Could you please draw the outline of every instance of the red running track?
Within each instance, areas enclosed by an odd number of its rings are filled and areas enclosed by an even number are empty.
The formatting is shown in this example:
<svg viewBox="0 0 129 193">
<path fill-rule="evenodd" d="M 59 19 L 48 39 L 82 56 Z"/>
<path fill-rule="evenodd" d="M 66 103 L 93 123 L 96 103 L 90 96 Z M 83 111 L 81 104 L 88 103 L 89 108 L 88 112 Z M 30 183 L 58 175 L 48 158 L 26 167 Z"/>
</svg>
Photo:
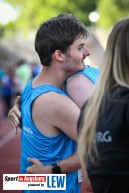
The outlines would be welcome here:
<svg viewBox="0 0 129 193">
<path fill-rule="evenodd" d="M 15 135 L 15 133 L 12 127 L 7 118 L 1 118 L 4 116 L 0 116 L 0 189 L 0 193 L 21 193 L 21 191 L 19 190 L 3 190 L 3 174 L 18 174 L 19 172 L 19 167 L 20 149 L 20 131 L 18 135 Z M 2 114 L 2 106 L 0 102 L 0 115 Z"/>
</svg>

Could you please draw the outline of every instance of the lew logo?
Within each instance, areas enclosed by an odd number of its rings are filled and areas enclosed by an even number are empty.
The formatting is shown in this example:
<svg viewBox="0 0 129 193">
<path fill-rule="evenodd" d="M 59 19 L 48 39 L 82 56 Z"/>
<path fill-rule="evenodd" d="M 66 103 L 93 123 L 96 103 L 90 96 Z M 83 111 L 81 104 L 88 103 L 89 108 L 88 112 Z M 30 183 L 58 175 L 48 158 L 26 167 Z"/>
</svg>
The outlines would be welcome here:
<svg viewBox="0 0 129 193">
<path fill-rule="evenodd" d="M 54 188 L 61 189 L 59 188 L 64 188 L 65 186 L 66 181 L 66 177 L 64 176 L 59 175 L 61 176 L 56 176 L 52 175 L 54 176 L 47 176 L 47 187 L 53 189 Z"/>
</svg>

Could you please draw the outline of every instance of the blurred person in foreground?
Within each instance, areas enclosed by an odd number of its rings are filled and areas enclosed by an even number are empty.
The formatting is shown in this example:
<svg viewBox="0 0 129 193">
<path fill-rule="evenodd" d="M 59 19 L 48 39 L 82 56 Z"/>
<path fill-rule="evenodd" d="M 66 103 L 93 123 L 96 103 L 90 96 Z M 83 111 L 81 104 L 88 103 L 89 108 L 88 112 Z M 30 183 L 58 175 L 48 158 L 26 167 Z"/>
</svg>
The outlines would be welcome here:
<svg viewBox="0 0 129 193">
<path fill-rule="evenodd" d="M 90 95 L 94 89 L 94 83 L 95 85 L 99 72 L 99 70 L 100 69 L 89 66 L 83 66 L 82 70 L 78 72 L 73 74 L 73 75 L 68 77 L 67 81 L 64 81 L 63 83 L 65 82 L 65 86 L 63 85 L 62 89 L 64 89 L 65 93 L 74 101 L 79 108 L 81 108 L 83 104 Z M 52 168 L 53 167 L 49 166 L 50 170 L 46 170 L 46 166 L 48 169 L 48 166 L 43 165 L 41 162 L 36 159 L 29 158 L 31 159 L 28 160 L 35 164 L 27 168 L 27 172 L 30 173 L 50 173 L 52 172 Z M 18 108 L 19 104 L 17 98 L 16 103 L 9 113 L 9 117 L 11 121 L 13 126 L 17 129 L 18 126 L 20 122 L 19 119 L 21 117 L 21 113 Z M 60 164 L 58 161 L 58 165 L 60 166 L 62 172 L 68 173 L 71 171 L 68 171 L 67 167 L 73 167 L 73 158 L 71 162 L 70 161 L 68 158 L 67 162 L 66 162 L 65 159 L 61 162 L 60 160 Z M 82 45 L 77 48 L 81 51 L 78 52 L 82 52 L 84 49 L 84 42 Z M 91 187 L 86 184 L 86 190 L 87 188 L 89 192 L 93 192 L 92 191 Z M 75 60 L 71 61 L 71 65 L 77 64 L 76 63 L 78 62 L 74 59 Z M 82 58 L 85 58 L 85 56 L 83 53 Z M 89 52 L 86 51 L 87 55 L 89 55 Z M 62 104 L 58 107 L 61 108 Z M 68 163 L 67 164 L 64 165 L 63 163 Z M 56 73 L 55 76 L 57 76 L 57 73 L 55 72 Z M 70 107 L 69 105 L 68 110 Z M 73 109 L 74 111 L 76 110 L 74 109 Z M 84 191 L 84 190 L 85 189 L 81 190 Z"/>
<path fill-rule="evenodd" d="M 66 192 L 80 192 L 80 184 L 78 181 L 78 169 L 80 169 L 80 161 L 76 152 L 77 148 L 77 122 L 80 111 L 79 107 L 71 100 L 63 90 L 64 84 L 67 77 L 76 72 L 83 70 L 85 66 L 84 59 L 91 54 L 85 46 L 85 42 L 87 38 L 88 33 L 83 23 L 72 14 L 63 13 L 41 24 L 37 31 L 35 41 L 35 49 L 39 56 L 43 68 L 37 77 L 29 81 L 22 92 L 21 101 L 21 120 L 22 124 L 21 129 L 21 150 L 20 169 L 20 173 L 26 173 L 27 168 L 33 164 L 28 161 L 28 157 L 36 158 L 43 164 L 40 173 L 53 173 L 55 174 L 66 173 Z M 29 193 L 31 191 L 28 190 L 23 192 Z M 35 190 L 31 192 L 43 192 Z"/>
<path fill-rule="evenodd" d="M 120 20 L 115 24 L 109 36 L 106 49 L 104 61 L 98 82 L 93 95 L 90 97 L 83 107 L 80 116 L 78 123 L 79 137 L 78 150 L 83 168 L 85 167 L 87 171 L 94 193 L 129 193 L 129 17 Z"/>
</svg>

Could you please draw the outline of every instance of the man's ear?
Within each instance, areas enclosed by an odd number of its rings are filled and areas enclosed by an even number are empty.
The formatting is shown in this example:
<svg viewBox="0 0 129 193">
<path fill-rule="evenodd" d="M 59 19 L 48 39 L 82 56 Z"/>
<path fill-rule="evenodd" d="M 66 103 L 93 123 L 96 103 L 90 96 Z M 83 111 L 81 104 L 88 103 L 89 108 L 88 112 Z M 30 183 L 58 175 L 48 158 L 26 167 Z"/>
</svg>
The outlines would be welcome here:
<svg viewBox="0 0 129 193">
<path fill-rule="evenodd" d="M 61 62 L 62 60 L 63 62 L 63 55 L 61 51 L 60 50 L 56 50 L 54 53 L 54 55 L 55 59 Z"/>
</svg>

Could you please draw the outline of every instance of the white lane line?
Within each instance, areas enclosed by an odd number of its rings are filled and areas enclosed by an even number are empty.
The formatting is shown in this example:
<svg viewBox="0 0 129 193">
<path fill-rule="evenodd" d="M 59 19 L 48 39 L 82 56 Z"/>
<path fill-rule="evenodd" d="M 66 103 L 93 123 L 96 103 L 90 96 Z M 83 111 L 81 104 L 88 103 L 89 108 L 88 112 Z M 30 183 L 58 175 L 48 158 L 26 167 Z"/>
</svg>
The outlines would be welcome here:
<svg viewBox="0 0 129 193">
<path fill-rule="evenodd" d="M 14 130 L 11 131 L 1 139 L 0 140 L 0 148 L 1 148 L 14 138 L 16 137 L 15 132 L 14 134 Z"/>
</svg>

